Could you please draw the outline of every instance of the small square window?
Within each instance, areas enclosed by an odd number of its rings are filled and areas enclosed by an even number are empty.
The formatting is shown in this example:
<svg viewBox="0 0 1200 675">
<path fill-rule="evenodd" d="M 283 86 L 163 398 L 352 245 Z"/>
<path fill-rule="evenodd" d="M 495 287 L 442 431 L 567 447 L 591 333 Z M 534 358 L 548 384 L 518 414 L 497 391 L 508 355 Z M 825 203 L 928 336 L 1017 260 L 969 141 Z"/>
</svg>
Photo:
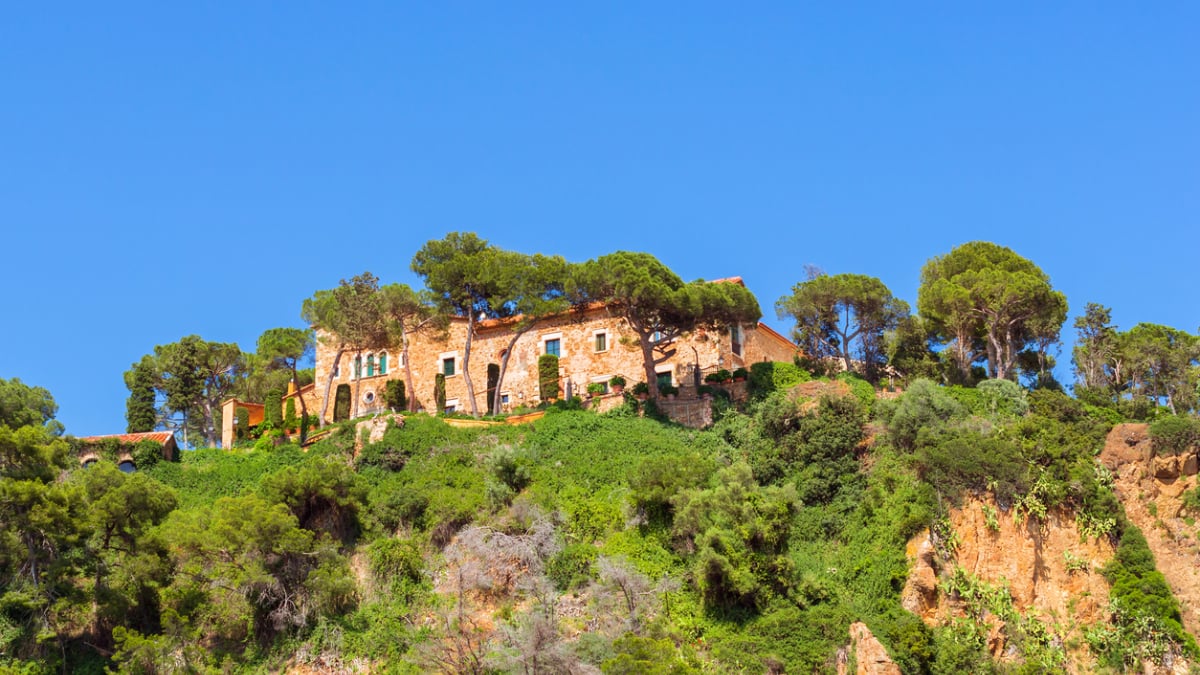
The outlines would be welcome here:
<svg viewBox="0 0 1200 675">
<path fill-rule="evenodd" d="M 656 378 L 657 386 L 661 387 L 665 385 L 672 385 L 673 381 L 672 374 L 669 370 L 665 372 L 656 373 Z"/>
<path fill-rule="evenodd" d="M 510 394 L 506 393 L 501 393 L 501 405 L 508 405 L 510 402 Z"/>
<path fill-rule="evenodd" d="M 595 352 L 603 352 L 607 350 L 607 333 L 595 333 Z"/>
<path fill-rule="evenodd" d="M 455 375 L 455 357 L 449 357 L 442 360 L 442 374 L 447 377 Z"/>
<path fill-rule="evenodd" d="M 553 339 L 549 339 L 544 342 L 544 348 L 545 354 L 551 354 L 557 356 L 561 356 L 561 340 L 557 338 Z"/>
</svg>

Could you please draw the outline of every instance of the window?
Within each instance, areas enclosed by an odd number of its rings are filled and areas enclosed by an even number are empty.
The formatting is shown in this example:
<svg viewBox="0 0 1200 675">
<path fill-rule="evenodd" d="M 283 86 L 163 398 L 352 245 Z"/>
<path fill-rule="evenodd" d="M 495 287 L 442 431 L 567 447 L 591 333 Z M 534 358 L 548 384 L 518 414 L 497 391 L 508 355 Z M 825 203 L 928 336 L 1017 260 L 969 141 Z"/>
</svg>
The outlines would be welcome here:
<svg viewBox="0 0 1200 675">
<path fill-rule="evenodd" d="M 362 365 L 363 365 L 361 356 L 356 356 L 354 362 L 353 379 L 358 379 L 362 377 Z"/>
<path fill-rule="evenodd" d="M 133 461 L 128 460 L 124 460 L 118 464 L 118 468 L 121 472 L 126 473 L 132 473 L 136 471 L 136 467 Z"/>
<path fill-rule="evenodd" d="M 363 396 L 363 401 L 367 404 L 374 404 L 376 397 L 374 391 L 367 391 Z"/>
<path fill-rule="evenodd" d="M 383 375 L 387 374 L 387 358 L 388 356 L 386 352 L 382 352 L 379 357 L 379 364 L 378 366 L 379 374 Z"/>
<path fill-rule="evenodd" d="M 735 355 L 740 356 L 744 355 L 742 349 L 743 345 L 742 332 L 739 324 L 730 325 L 730 334 L 732 353 Z"/>
<path fill-rule="evenodd" d="M 439 354 L 439 371 L 443 376 L 448 377 L 456 375 L 457 371 L 457 352 L 451 351 Z"/>
<path fill-rule="evenodd" d="M 608 346 L 607 343 L 607 332 L 598 332 L 594 334 L 595 346 L 595 352 L 602 352 L 607 351 Z"/>
<path fill-rule="evenodd" d="M 658 387 L 661 387 L 665 385 L 673 385 L 672 371 L 656 372 L 656 382 Z"/>
<path fill-rule="evenodd" d="M 374 354 L 369 354 L 367 357 L 367 376 L 369 377 L 374 376 L 375 372 L 375 358 Z"/>
<path fill-rule="evenodd" d="M 456 412 L 458 407 L 459 403 L 458 399 L 451 399 L 447 401 L 443 412 L 447 414 L 451 414 Z"/>
<path fill-rule="evenodd" d="M 544 354 L 551 354 L 557 356 L 561 356 L 561 339 L 557 338 L 544 340 Z"/>
<path fill-rule="evenodd" d="M 509 405 L 510 401 L 510 393 L 506 392 L 501 392 L 501 406 L 505 406 Z"/>
</svg>

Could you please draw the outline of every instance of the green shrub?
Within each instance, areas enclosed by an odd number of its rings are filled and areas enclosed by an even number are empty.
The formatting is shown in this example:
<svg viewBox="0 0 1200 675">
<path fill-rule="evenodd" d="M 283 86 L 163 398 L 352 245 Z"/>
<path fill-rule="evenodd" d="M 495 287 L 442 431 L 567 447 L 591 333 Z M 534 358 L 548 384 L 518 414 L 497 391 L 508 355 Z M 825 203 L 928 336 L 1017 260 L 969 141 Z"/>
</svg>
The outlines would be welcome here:
<svg viewBox="0 0 1200 675">
<path fill-rule="evenodd" d="M 155 440 L 145 439 L 134 445 L 131 451 L 131 456 L 136 467 L 140 470 L 145 470 L 152 467 L 163 459 L 163 446 Z"/>
<path fill-rule="evenodd" d="M 248 409 L 242 406 L 237 406 L 235 413 L 236 417 L 235 428 L 235 436 L 237 440 L 244 440 L 249 435 L 249 413 Z"/>
<path fill-rule="evenodd" d="M 560 393 L 559 376 L 559 361 L 558 356 L 551 354 L 542 354 L 538 360 L 539 388 L 540 398 L 544 401 L 558 398 Z"/>
<path fill-rule="evenodd" d="M 295 398 L 288 398 L 285 403 L 284 418 L 284 428 L 290 431 L 298 428 L 298 422 L 296 414 L 296 409 Z"/>
<path fill-rule="evenodd" d="M 1194 657 L 1198 654 L 1196 642 L 1182 627 L 1180 607 L 1164 577 L 1155 567 L 1154 557 L 1142 533 L 1132 523 L 1125 523 L 1122 534 L 1113 558 L 1105 565 L 1102 572 L 1111 585 L 1110 596 L 1114 614 L 1113 621 L 1124 637 L 1105 646 L 1112 648 L 1104 656 L 1110 666 L 1137 664 L 1139 653 L 1164 653 L 1172 646 L 1183 651 L 1185 656 Z M 1144 624 L 1150 624 L 1155 630 L 1143 630 Z"/>
<path fill-rule="evenodd" d="M 649 392 L 649 385 L 645 382 L 636 382 L 632 389 L 632 393 L 636 396 L 639 395 L 647 395 Z"/>
<path fill-rule="evenodd" d="M 435 376 L 434 392 L 435 410 L 435 414 L 441 414 L 445 411 L 446 407 L 445 374 L 438 372 Z"/>
<path fill-rule="evenodd" d="M 669 384 L 664 384 L 659 386 L 659 394 L 662 396 L 673 396 L 678 394 L 679 390 L 676 386 Z"/>
<path fill-rule="evenodd" d="M 559 590 L 568 591 L 586 584 L 594 575 L 593 567 L 598 557 L 598 552 L 595 546 L 588 543 L 573 543 L 564 547 L 549 560 L 546 565 L 546 574 L 554 583 Z"/>
<path fill-rule="evenodd" d="M 732 379 L 732 375 L 729 370 L 723 368 L 706 375 L 704 379 L 706 382 L 719 383 L 730 381 Z"/>
<path fill-rule="evenodd" d="M 979 383 L 976 387 L 982 406 L 984 414 L 994 419 L 1017 417 L 1024 415 L 1030 409 L 1025 390 L 1013 381 L 1001 379 L 990 379 Z"/>
<path fill-rule="evenodd" d="M 496 414 L 495 407 L 495 398 L 496 388 L 499 382 L 500 365 L 495 363 L 488 363 L 486 369 L 486 407 L 488 416 Z"/>
<path fill-rule="evenodd" d="M 853 395 L 862 405 L 864 410 L 869 412 L 874 404 L 876 397 L 874 386 L 868 381 L 855 373 L 849 372 L 843 372 L 838 374 L 836 379 L 848 385 Z"/>
<path fill-rule="evenodd" d="M 735 369 L 732 373 L 732 378 L 736 380 L 744 380 L 748 377 L 749 373 L 747 369 L 743 367 L 740 367 Z"/>
<path fill-rule="evenodd" d="M 389 380 L 386 384 L 384 393 L 385 403 L 392 410 L 402 411 L 408 409 L 408 403 L 405 380 L 400 379 Z"/>
<path fill-rule="evenodd" d="M 265 418 L 275 430 L 283 427 L 282 392 L 278 389 L 273 388 L 267 391 L 264 401 L 265 405 Z"/>
<path fill-rule="evenodd" d="M 761 398 L 774 391 L 785 391 L 804 381 L 811 379 L 809 373 L 796 364 L 788 362 L 768 362 L 764 361 L 751 364 L 748 382 L 748 393 L 753 398 Z"/>
<path fill-rule="evenodd" d="M 586 390 L 588 394 L 594 396 L 606 393 L 606 384 L 602 382 L 592 382 L 587 385 Z"/>
<path fill-rule="evenodd" d="M 1167 415 L 1158 418 L 1149 425 L 1149 433 L 1155 453 L 1159 455 L 1169 455 L 1183 453 L 1200 441 L 1200 421 L 1188 416 Z"/>
<path fill-rule="evenodd" d="M 333 420 L 335 423 L 348 420 L 350 416 L 351 404 L 351 390 L 349 385 L 344 383 L 338 385 L 335 392 L 335 399 Z"/>
<path fill-rule="evenodd" d="M 911 449 L 916 445 L 919 435 L 923 430 L 927 432 L 944 428 L 949 421 L 964 417 L 967 411 L 962 405 L 948 394 L 946 389 L 939 386 L 928 380 L 921 380 L 912 382 L 897 404 L 888 425 L 890 436 L 898 447 L 904 449 Z"/>
</svg>

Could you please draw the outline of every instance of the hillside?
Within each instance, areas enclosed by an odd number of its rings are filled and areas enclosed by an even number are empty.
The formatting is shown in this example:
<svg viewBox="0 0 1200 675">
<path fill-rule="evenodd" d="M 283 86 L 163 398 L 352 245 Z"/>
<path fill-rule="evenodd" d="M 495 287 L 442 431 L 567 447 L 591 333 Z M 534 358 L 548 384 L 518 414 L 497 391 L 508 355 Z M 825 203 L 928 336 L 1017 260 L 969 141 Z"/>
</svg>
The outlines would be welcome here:
<svg viewBox="0 0 1200 675">
<path fill-rule="evenodd" d="M 61 440 L 51 442 L 64 473 L 30 478 L 67 512 L 53 550 L 37 556 L 39 585 L 8 584 L 0 638 L 5 668 L 25 671 L 402 673 L 409 672 L 1075 672 L 1152 670 L 1183 673 L 1196 656 L 1195 626 L 1194 525 L 1187 508 L 1195 478 L 1191 454 L 1156 458 L 1146 428 L 1111 427 L 1109 414 L 1050 391 L 1025 392 L 1011 383 L 946 388 L 919 381 L 894 400 L 880 400 L 857 379 L 755 391 L 755 402 L 740 411 L 718 401 L 717 424 L 705 431 L 690 430 L 638 414 L 636 401 L 602 416 L 562 404 L 531 425 L 460 429 L 425 415 L 377 419 L 360 428 L 348 423 L 306 451 L 290 444 L 192 452 L 127 476 L 102 462 L 87 470 L 72 469 Z M 12 525 L 6 525 L 5 568 L 27 575 Z"/>
</svg>

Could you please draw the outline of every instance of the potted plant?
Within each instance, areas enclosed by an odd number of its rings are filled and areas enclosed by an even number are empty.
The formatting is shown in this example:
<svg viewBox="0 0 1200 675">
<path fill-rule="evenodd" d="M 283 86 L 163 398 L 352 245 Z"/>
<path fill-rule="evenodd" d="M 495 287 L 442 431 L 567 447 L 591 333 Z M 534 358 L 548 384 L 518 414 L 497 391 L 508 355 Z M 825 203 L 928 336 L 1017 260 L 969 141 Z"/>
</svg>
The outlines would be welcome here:
<svg viewBox="0 0 1200 675">
<path fill-rule="evenodd" d="M 644 401 L 648 397 L 649 389 L 647 382 L 638 382 L 632 387 L 632 392 L 640 401 Z"/>
<path fill-rule="evenodd" d="M 678 392 L 678 387 L 670 384 L 664 384 L 659 387 L 659 392 L 667 398 L 667 400 L 674 400 Z"/>
<path fill-rule="evenodd" d="M 625 378 L 619 375 L 615 375 L 609 380 L 609 384 L 614 394 L 622 394 L 624 390 L 626 382 Z"/>
<path fill-rule="evenodd" d="M 719 384 L 725 381 L 725 376 L 728 375 L 728 371 L 722 369 L 708 374 L 704 378 L 705 382 L 715 384 Z"/>
<path fill-rule="evenodd" d="M 587 385 L 586 390 L 590 397 L 595 397 L 605 393 L 605 384 L 602 382 L 592 382 Z"/>
<path fill-rule="evenodd" d="M 742 367 L 739 367 L 733 371 L 732 376 L 733 381 L 737 382 L 741 382 L 745 381 L 748 376 L 748 370 Z"/>
</svg>

